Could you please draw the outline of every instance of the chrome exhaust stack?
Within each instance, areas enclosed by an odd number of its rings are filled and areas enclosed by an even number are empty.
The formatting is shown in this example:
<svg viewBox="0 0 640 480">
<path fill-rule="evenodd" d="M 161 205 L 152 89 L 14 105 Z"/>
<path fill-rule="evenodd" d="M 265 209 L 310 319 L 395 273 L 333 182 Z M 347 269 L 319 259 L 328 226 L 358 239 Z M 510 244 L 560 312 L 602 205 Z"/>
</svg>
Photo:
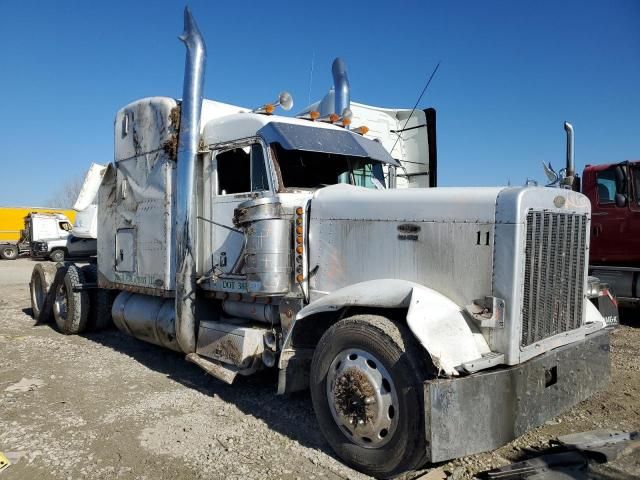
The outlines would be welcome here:
<svg viewBox="0 0 640 480">
<path fill-rule="evenodd" d="M 180 121 L 177 163 L 175 226 L 175 265 L 176 283 L 175 302 L 176 324 L 176 336 L 180 349 L 188 354 L 196 351 L 196 335 L 195 306 L 196 284 L 195 276 L 196 264 L 196 197 L 195 193 L 196 171 L 196 161 L 198 153 L 200 137 L 200 123 L 203 95 L 203 88 L 206 59 L 206 48 L 204 40 L 188 7 L 184 11 L 184 32 L 179 38 L 187 47 Z"/>
<path fill-rule="evenodd" d="M 574 151 L 574 130 L 570 122 L 564 122 L 564 127 L 566 134 L 566 165 L 564 178 L 562 179 L 562 183 L 565 188 L 572 188 L 574 182 L 575 174 Z"/>
<path fill-rule="evenodd" d="M 334 60 L 332 67 L 332 73 L 334 85 L 334 113 L 340 116 L 343 116 L 345 109 L 350 109 L 350 87 L 347 75 L 345 62 L 339 57 Z"/>
</svg>

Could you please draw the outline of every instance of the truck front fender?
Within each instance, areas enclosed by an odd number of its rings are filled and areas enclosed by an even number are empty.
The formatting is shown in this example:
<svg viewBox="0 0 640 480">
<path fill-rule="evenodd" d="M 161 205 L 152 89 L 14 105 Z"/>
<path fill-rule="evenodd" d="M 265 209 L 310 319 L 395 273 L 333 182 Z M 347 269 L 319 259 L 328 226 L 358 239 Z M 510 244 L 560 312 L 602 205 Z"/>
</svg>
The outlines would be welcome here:
<svg viewBox="0 0 640 480">
<path fill-rule="evenodd" d="M 316 314 L 337 311 L 350 307 L 361 307 L 387 309 L 407 308 L 406 320 L 408 327 L 427 351 L 436 367 L 442 372 L 448 375 L 458 375 L 457 367 L 466 362 L 476 360 L 490 351 L 489 347 L 484 337 L 470 320 L 465 317 L 460 307 L 447 297 L 432 289 L 413 282 L 395 279 L 378 279 L 354 284 L 335 291 L 301 309 L 297 314 L 294 329 L 299 326 L 301 320 Z"/>
</svg>

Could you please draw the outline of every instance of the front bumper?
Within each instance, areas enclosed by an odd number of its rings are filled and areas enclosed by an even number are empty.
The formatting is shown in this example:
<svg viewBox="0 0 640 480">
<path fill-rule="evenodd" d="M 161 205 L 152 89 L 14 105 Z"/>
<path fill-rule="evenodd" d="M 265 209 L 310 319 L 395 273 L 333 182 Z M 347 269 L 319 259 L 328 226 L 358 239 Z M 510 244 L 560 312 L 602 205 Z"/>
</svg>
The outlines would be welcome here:
<svg viewBox="0 0 640 480">
<path fill-rule="evenodd" d="M 48 254 L 48 244 L 45 242 L 32 242 L 30 245 L 30 252 L 31 256 L 36 257 L 46 257 Z"/>
<path fill-rule="evenodd" d="M 610 347 L 609 330 L 600 330 L 577 342 L 554 349 L 517 366 L 451 379 L 441 379 L 425 382 L 424 387 L 427 451 L 428 460 L 438 462 L 498 448 L 533 428 L 558 415 L 606 387 L 610 380 Z"/>
</svg>

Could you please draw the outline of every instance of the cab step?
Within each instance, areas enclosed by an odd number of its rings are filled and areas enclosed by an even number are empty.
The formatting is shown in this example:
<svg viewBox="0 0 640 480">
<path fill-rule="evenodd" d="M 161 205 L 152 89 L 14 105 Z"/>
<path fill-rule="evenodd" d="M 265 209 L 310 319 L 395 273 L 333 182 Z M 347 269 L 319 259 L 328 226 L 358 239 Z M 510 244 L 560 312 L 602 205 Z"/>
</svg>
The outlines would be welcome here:
<svg viewBox="0 0 640 480">
<path fill-rule="evenodd" d="M 215 360 L 212 360 L 202 357 L 196 353 L 191 353 L 186 356 L 187 360 L 197 365 L 211 375 L 227 384 L 232 385 L 240 369 L 231 365 L 222 363 Z"/>
</svg>

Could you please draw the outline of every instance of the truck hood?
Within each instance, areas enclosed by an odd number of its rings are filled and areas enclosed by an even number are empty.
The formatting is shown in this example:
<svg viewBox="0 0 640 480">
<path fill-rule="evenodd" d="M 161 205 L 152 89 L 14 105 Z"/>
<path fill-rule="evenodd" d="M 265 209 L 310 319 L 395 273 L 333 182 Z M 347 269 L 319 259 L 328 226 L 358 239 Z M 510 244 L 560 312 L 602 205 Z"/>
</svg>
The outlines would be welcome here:
<svg viewBox="0 0 640 480">
<path fill-rule="evenodd" d="M 496 201 L 499 194 L 505 187 L 450 187 L 377 190 L 344 184 L 339 184 L 320 189 L 314 195 L 311 210 L 311 217 L 316 219 L 353 220 L 404 221 L 423 222 L 427 221 L 442 222 L 453 222 L 458 221 L 491 223 L 495 222 Z"/>
</svg>

